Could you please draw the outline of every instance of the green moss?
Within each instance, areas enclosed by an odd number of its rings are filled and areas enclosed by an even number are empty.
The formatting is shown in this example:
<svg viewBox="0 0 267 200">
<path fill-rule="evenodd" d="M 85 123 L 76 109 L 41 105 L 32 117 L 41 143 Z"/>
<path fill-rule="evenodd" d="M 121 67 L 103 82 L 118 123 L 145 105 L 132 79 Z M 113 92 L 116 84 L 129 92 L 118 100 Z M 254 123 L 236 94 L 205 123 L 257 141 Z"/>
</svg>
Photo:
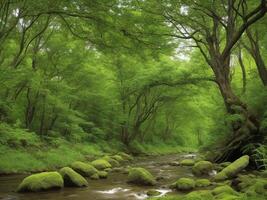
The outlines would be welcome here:
<svg viewBox="0 0 267 200">
<path fill-rule="evenodd" d="M 249 156 L 245 155 L 246 156 L 243 156 L 238 159 L 225 168 L 214 177 L 215 180 L 218 181 L 227 180 L 225 179 L 231 178 L 235 176 L 241 171 L 245 168 L 246 168 L 249 163 Z"/>
<path fill-rule="evenodd" d="M 183 160 L 179 163 L 183 166 L 193 166 L 195 163 L 196 162 L 192 159 L 185 159 Z"/>
<path fill-rule="evenodd" d="M 77 161 L 78 162 L 75 162 L 71 164 L 71 168 L 73 169 L 81 175 L 86 177 L 90 177 L 94 174 L 95 174 L 99 171 L 96 168 L 89 164 Z"/>
<path fill-rule="evenodd" d="M 120 166 L 119 162 L 118 161 L 114 159 L 109 156 L 105 156 L 101 159 L 103 159 L 107 161 L 111 164 L 112 167 L 116 167 Z"/>
<path fill-rule="evenodd" d="M 117 155 L 112 156 L 110 157 L 112 158 L 119 162 L 123 162 L 125 160 L 121 157 L 123 156 Z"/>
<path fill-rule="evenodd" d="M 250 179 L 251 183 L 252 182 L 254 183 L 250 185 L 243 188 L 243 192 L 244 190 L 248 196 L 265 196 L 266 198 L 267 194 L 267 180 L 262 178 L 256 178 L 258 179 L 254 179 L 254 181 Z"/>
<path fill-rule="evenodd" d="M 161 194 L 159 191 L 155 190 L 149 190 L 149 192 L 148 190 L 146 194 L 149 196 L 157 196 Z"/>
<path fill-rule="evenodd" d="M 237 194 L 233 195 L 235 194 L 221 193 L 217 195 L 216 195 L 214 199 L 219 200 L 243 200 L 247 198 L 245 197 Z"/>
<path fill-rule="evenodd" d="M 110 163 L 106 160 L 102 159 L 99 159 L 95 160 L 91 162 L 92 166 L 93 166 L 97 169 L 99 170 L 103 170 L 107 168 L 111 168 L 112 167 Z"/>
<path fill-rule="evenodd" d="M 128 181 L 129 183 L 133 183 L 143 185 L 155 185 L 156 182 L 155 179 L 152 174 L 145 169 L 143 168 L 131 168 L 129 171 L 128 177 Z"/>
<path fill-rule="evenodd" d="M 107 168 L 103 170 L 106 172 L 109 172 L 113 170 L 111 168 Z"/>
<path fill-rule="evenodd" d="M 104 171 L 99 171 L 98 174 L 100 179 L 106 179 L 108 176 L 108 172 Z"/>
<path fill-rule="evenodd" d="M 192 169 L 194 174 L 196 175 L 200 175 L 207 174 L 211 171 L 212 171 L 213 167 L 213 164 L 211 162 L 207 161 L 200 161 L 196 163 L 195 163 Z"/>
<path fill-rule="evenodd" d="M 64 186 L 75 186 L 79 187 L 88 186 L 88 183 L 86 179 L 84 178 L 79 174 L 72 169 L 68 167 L 63 167 L 65 168 L 60 169 L 59 173 L 60 173 L 64 180 Z"/>
<path fill-rule="evenodd" d="M 193 179 L 189 178 L 181 178 L 177 180 L 175 184 L 175 188 L 178 190 L 191 190 L 195 188 L 195 181 Z"/>
<path fill-rule="evenodd" d="M 195 191 L 191 192 L 184 197 L 180 199 L 184 200 L 212 200 L 214 199 L 213 196 L 209 190 L 198 190 L 200 191 Z"/>
<path fill-rule="evenodd" d="M 35 192 L 45 190 L 54 189 L 58 189 L 62 188 L 64 183 L 63 180 L 62 176 L 57 172 L 42 172 L 44 173 L 40 173 L 32 175 L 31 175 L 25 178 L 19 186 L 17 190 L 19 192 Z"/>
<path fill-rule="evenodd" d="M 117 155 L 121 156 L 124 160 L 132 161 L 133 159 L 134 158 L 130 155 L 124 152 L 119 152 Z"/>
<path fill-rule="evenodd" d="M 100 172 L 96 173 L 91 176 L 90 175 L 90 179 L 97 180 L 101 177 L 99 177 L 99 173 Z"/>
<path fill-rule="evenodd" d="M 197 179 L 195 183 L 196 183 L 196 187 L 206 187 L 212 184 L 211 183 L 208 179 Z"/>
<path fill-rule="evenodd" d="M 233 195 L 236 195 L 237 193 L 237 192 L 233 190 L 230 186 L 226 185 L 222 186 L 219 186 L 215 188 L 212 190 L 212 194 L 216 196 L 217 195 L 222 194 L 220 193 L 225 193 Z"/>
</svg>

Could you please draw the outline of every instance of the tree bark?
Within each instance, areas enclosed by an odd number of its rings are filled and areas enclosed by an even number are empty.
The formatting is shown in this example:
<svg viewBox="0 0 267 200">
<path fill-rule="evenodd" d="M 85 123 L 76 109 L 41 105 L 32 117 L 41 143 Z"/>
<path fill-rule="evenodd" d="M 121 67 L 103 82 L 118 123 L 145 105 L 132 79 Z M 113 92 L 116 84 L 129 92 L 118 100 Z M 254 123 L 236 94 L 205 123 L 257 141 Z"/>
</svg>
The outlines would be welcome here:
<svg viewBox="0 0 267 200">
<path fill-rule="evenodd" d="M 267 71 L 265 63 L 263 59 L 260 51 L 259 40 L 257 33 L 257 31 L 254 36 L 252 34 L 250 30 L 247 30 L 246 32 L 249 40 L 250 42 L 250 48 L 246 45 L 244 45 L 248 52 L 250 53 L 254 60 L 256 64 L 259 75 L 260 78 L 264 86 L 267 86 Z"/>
<path fill-rule="evenodd" d="M 232 161 L 236 159 L 242 155 L 242 148 L 249 142 L 257 140 L 259 136 L 258 134 L 259 124 L 256 118 L 251 113 L 248 109 L 245 103 L 243 102 L 236 96 L 231 87 L 231 84 L 229 78 L 229 57 L 225 60 L 221 60 L 217 58 L 216 63 L 213 67 L 215 74 L 217 83 L 221 93 L 223 97 L 227 112 L 230 115 L 239 115 L 238 119 L 230 122 L 231 127 L 233 132 L 233 134 L 224 141 L 219 148 L 213 160 L 217 162 L 222 162 L 228 160 Z"/>
</svg>

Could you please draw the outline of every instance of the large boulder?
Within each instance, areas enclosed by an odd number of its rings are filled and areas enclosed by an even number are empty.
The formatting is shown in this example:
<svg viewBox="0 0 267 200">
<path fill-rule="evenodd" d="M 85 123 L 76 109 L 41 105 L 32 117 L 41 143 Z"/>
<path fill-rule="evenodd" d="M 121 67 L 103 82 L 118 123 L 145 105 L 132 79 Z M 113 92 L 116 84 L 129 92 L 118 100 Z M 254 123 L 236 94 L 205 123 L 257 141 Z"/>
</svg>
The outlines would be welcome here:
<svg viewBox="0 0 267 200">
<path fill-rule="evenodd" d="M 174 187 L 178 190 L 191 190 L 195 188 L 195 181 L 193 179 L 189 178 L 182 178 L 178 179 L 174 184 Z"/>
<path fill-rule="evenodd" d="M 117 155 L 121 156 L 124 160 L 132 161 L 133 159 L 134 158 L 130 155 L 124 152 L 119 152 Z"/>
<path fill-rule="evenodd" d="M 60 173 L 64 180 L 64 186 L 77 187 L 83 187 L 88 186 L 88 183 L 86 179 L 69 167 L 65 167 L 61 169 L 60 169 L 59 173 Z"/>
<path fill-rule="evenodd" d="M 118 161 L 114 159 L 109 156 L 105 156 L 101 159 L 103 159 L 107 161 L 111 164 L 112 167 L 118 167 L 120 165 Z"/>
<path fill-rule="evenodd" d="M 207 161 L 200 161 L 196 163 L 195 163 L 192 169 L 192 170 L 194 174 L 199 176 L 202 175 L 208 174 L 212 171 L 213 167 L 213 164 L 211 162 Z"/>
<path fill-rule="evenodd" d="M 17 190 L 19 192 L 35 192 L 53 189 L 59 189 L 63 187 L 64 183 L 62 176 L 57 172 L 43 172 L 37 174 L 31 175 L 25 178 L 19 186 Z"/>
<path fill-rule="evenodd" d="M 246 155 L 241 157 L 229 165 L 216 175 L 214 178 L 215 181 L 222 181 L 231 178 L 235 177 L 239 172 L 246 168 L 249 163 L 249 156 Z"/>
<path fill-rule="evenodd" d="M 182 166 L 193 166 L 195 164 L 195 160 L 191 159 L 185 159 L 181 161 L 180 164 Z"/>
<path fill-rule="evenodd" d="M 75 162 L 71 164 L 71 168 L 73 169 L 81 175 L 85 177 L 91 177 L 93 175 L 98 173 L 98 171 L 95 167 L 90 164 L 85 163 L 78 161 L 76 162 Z"/>
<path fill-rule="evenodd" d="M 99 159 L 95 160 L 91 162 L 92 166 L 93 166 L 97 169 L 99 170 L 103 170 L 107 168 L 111 168 L 112 167 L 110 163 L 106 160 L 102 159 Z"/>
<path fill-rule="evenodd" d="M 131 168 L 129 171 L 128 178 L 128 182 L 131 183 L 142 185 L 155 185 L 156 183 L 155 179 L 152 174 L 145 169 L 143 168 L 139 168 L 140 167 L 136 168 Z"/>
</svg>

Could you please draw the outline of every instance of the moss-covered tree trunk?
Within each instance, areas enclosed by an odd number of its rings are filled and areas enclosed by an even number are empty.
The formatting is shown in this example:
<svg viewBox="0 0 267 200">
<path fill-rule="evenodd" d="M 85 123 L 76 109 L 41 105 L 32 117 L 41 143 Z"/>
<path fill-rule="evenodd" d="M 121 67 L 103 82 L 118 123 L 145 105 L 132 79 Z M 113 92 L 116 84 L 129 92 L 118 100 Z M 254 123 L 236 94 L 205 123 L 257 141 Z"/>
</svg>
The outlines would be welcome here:
<svg viewBox="0 0 267 200">
<path fill-rule="evenodd" d="M 238 157 L 243 154 L 243 147 L 250 142 L 258 140 L 258 134 L 259 124 L 255 116 L 252 115 L 247 106 L 234 92 L 231 86 L 229 75 L 229 68 L 230 58 L 223 60 L 217 57 L 213 64 L 213 69 L 220 92 L 224 100 L 225 105 L 227 112 L 230 116 L 230 124 L 232 129 L 232 133 L 231 137 L 225 138 L 218 150 L 218 151 L 213 159 L 217 162 L 221 162 L 227 160 L 234 160 Z"/>
</svg>

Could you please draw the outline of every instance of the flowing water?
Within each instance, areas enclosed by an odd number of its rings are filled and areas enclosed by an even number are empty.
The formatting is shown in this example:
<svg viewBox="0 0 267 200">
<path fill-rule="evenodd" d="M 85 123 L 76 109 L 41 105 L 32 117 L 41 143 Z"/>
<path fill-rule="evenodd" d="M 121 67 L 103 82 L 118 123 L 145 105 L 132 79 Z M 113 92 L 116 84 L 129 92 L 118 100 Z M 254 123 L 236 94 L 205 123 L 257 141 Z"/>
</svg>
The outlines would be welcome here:
<svg viewBox="0 0 267 200">
<path fill-rule="evenodd" d="M 163 195 L 172 191 L 166 186 L 181 177 L 192 177 L 193 175 L 190 167 L 175 166 L 175 162 L 182 158 L 196 156 L 193 154 L 183 154 L 175 155 L 154 156 L 135 158 L 134 163 L 128 164 L 131 166 L 143 167 L 149 170 L 158 180 L 158 184 L 155 186 L 148 187 L 132 185 L 127 183 L 127 174 L 122 171 L 124 170 L 117 170 L 110 173 L 108 179 L 94 180 L 88 180 L 89 186 L 85 188 L 64 188 L 60 190 L 32 193 L 25 193 L 19 194 L 14 192 L 18 185 L 26 175 L 18 175 L 0 176 L 0 200 L 69 200 L 104 200 L 108 199 L 123 200 L 127 199 L 131 200 L 146 199 L 147 197 L 146 192 L 151 189 L 158 190 Z M 126 168 L 127 166 L 122 167 Z"/>
</svg>

